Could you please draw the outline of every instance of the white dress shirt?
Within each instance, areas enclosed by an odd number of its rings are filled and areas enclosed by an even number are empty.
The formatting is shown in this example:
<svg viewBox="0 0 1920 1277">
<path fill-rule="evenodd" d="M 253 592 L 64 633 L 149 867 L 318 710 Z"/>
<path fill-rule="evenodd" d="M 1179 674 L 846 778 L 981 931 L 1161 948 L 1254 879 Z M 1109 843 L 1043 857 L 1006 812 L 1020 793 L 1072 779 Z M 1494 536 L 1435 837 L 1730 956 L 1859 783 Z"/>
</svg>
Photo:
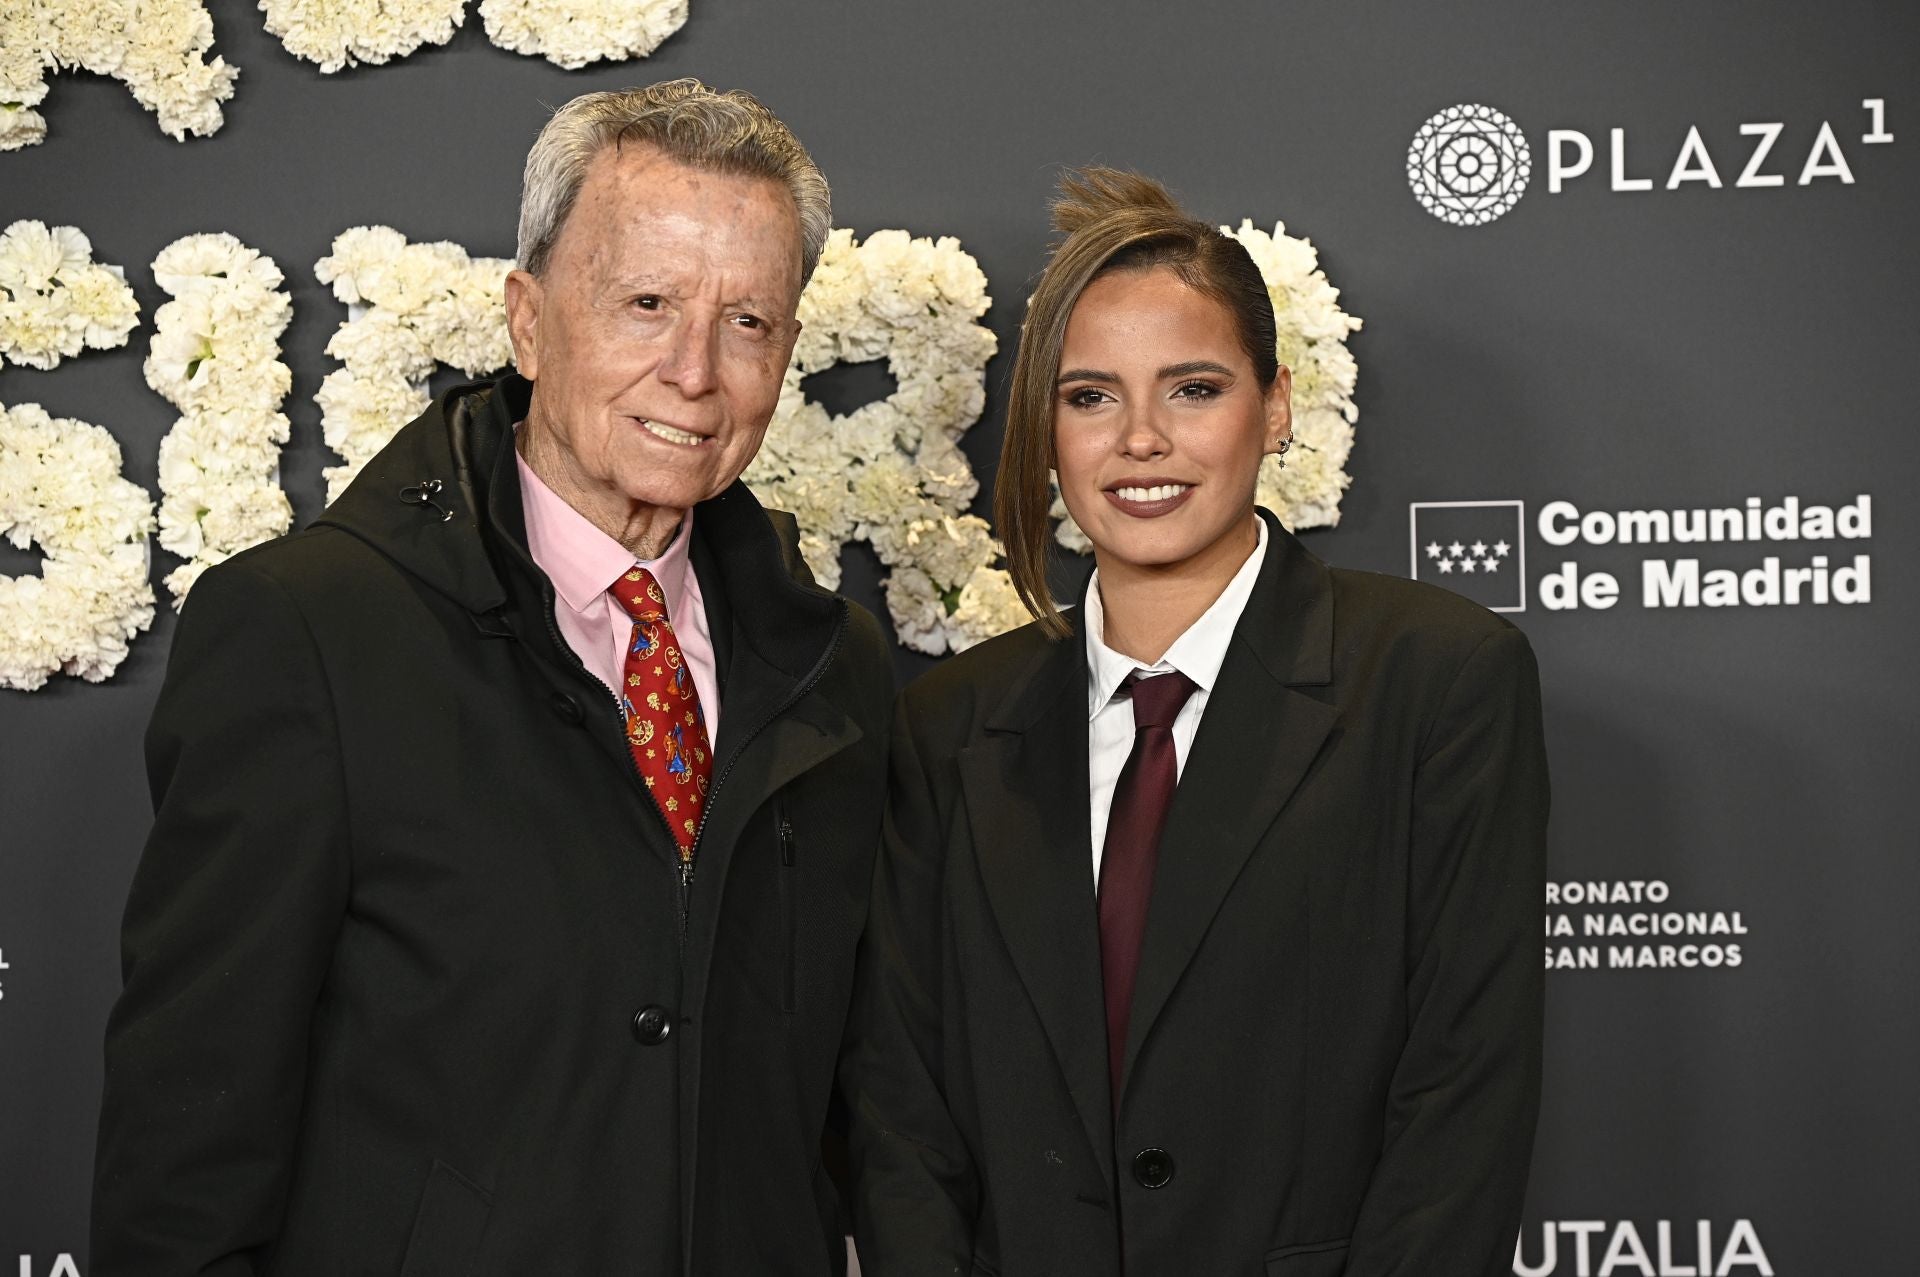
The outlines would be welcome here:
<svg viewBox="0 0 1920 1277">
<path fill-rule="evenodd" d="M 1134 744 L 1135 729 L 1131 699 L 1114 695 L 1126 678 L 1137 670 L 1149 676 L 1178 670 L 1197 686 L 1173 721 L 1177 774 L 1182 771 L 1238 622 L 1253 589 L 1268 546 L 1266 522 L 1257 518 L 1258 542 L 1252 553 L 1206 612 L 1175 640 L 1160 660 L 1148 667 L 1104 645 L 1104 612 L 1096 569 L 1087 589 L 1084 632 L 1088 661 L 1089 760 L 1093 872 L 1097 883 L 1111 805 L 1118 780 Z"/>
</svg>

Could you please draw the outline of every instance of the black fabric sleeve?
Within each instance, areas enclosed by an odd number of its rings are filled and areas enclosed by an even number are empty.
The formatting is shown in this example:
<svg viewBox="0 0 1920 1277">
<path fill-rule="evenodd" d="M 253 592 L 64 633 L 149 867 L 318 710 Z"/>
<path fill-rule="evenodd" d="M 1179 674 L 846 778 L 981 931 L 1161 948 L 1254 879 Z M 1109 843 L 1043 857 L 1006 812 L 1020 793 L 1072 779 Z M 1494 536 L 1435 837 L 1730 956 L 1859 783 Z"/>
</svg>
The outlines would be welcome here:
<svg viewBox="0 0 1920 1277">
<path fill-rule="evenodd" d="M 1414 779 L 1406 941 L 1409 1032 L 1390 1086 L 1382 1152 L 1358 1217 L 1345 1277 L 1484 1277 L 1510 1269 L 1539 1104 L 1544 973 L 1539 945 L 1549 796 L 1537 667 L 1524 633 L 1508 627 L 1484 637 L 1461 666 L 1440 706 Z"/>
<path fill-rule="evenodd" d="M 840 1078 L 851 1116 L 856 1241 L 863 1277 L 970 1273 L 980 1190 L 976 1168 L 948 1109 L 944 1079 L 942 886 L 945 862 L 942 824 L 903 697 L 892 734 L 889 801 Z"/>
<path fill-rule="evenodd" d="M 345 803 L 332 699 L 312 635 L 294 602 L 275 580 L 241 559 L 207 571 L 186 603 L 145 747 L 156 820 L 131 886 L 122 932 L 123 991 L 110 1017 L 93 1195 L 91 1274 L 97 1277 L 167 1274 L 252 1275 L 280 1229 L 302 1109 L 312 1016 L 349 895 Z"/>
</svg>

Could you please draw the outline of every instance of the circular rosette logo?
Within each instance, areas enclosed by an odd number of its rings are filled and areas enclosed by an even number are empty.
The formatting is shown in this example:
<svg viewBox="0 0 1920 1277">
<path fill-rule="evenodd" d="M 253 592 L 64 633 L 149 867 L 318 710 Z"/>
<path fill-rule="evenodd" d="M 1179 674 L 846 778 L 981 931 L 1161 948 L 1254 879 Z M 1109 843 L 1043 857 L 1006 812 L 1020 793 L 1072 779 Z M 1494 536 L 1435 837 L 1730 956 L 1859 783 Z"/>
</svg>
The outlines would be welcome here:
<svg viewBox="0 0 1920 1277">
<path fill-rule="evenodd" d="M 1507 213 L 1524 194 L 1531 174 L 1531 154 L 1521 130 L 1508 116 L 1492 108 L 1478 104 L 1452 106 L 1428 118 L 1418 130 L 1407 155 L 1408 180 L 1417 199 L 1431 214 L 1452 225 L 1471 226 L 1489 223 Z"/>
</svg>

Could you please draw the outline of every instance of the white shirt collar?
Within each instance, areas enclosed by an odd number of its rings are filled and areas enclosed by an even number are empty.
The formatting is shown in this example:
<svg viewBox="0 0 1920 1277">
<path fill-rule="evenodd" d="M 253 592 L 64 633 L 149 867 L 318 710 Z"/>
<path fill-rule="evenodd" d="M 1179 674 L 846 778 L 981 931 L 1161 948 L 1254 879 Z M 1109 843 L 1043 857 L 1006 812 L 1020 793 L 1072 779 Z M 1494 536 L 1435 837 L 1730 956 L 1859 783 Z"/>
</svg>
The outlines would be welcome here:
<svg viewBox="0 0 1920 1277">
<path fill-rule="evenodd" d="M 1104 642 L 1104 612 L 1096 569 L 1088 585 L 1084 607 L 1084 631 L 1088 663 L 1088 711 L 1090 719 L 1111 701 L 1120 684 L 1138 668 L 1161 674 L 1176 669 L 1208 693 L 1217 679 L 1237 623 L 1251 594 L 1269 544 L 1266 522 L 1256 516 L 1258 539 L 1256 547 L 1219 596 L 1197 620 L 1176 639 L 1159 662 L 1145 668 L 1133 658 L 1109 648 Z"/>
</svg>

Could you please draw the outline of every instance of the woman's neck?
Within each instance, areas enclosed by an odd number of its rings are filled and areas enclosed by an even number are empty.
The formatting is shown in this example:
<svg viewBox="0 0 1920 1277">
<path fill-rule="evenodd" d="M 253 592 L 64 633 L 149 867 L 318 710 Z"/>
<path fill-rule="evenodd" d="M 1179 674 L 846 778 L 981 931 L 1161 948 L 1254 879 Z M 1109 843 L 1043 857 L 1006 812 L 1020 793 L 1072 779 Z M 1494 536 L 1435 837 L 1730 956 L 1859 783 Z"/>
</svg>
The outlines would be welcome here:
<svg viewBox="0 0 1920 1277">
<path fill-rule="evenodd" d="M 1190 558 L 1172 564 L 1140 565 L 1095 551 L 1103 619 L 1103 641 L 1107 647 L 1148 666 L 1160 660 L 1175 641 L 1213 605 L 1260 542 L 1257 522 L 1252 518 Z"/>
</svg>

